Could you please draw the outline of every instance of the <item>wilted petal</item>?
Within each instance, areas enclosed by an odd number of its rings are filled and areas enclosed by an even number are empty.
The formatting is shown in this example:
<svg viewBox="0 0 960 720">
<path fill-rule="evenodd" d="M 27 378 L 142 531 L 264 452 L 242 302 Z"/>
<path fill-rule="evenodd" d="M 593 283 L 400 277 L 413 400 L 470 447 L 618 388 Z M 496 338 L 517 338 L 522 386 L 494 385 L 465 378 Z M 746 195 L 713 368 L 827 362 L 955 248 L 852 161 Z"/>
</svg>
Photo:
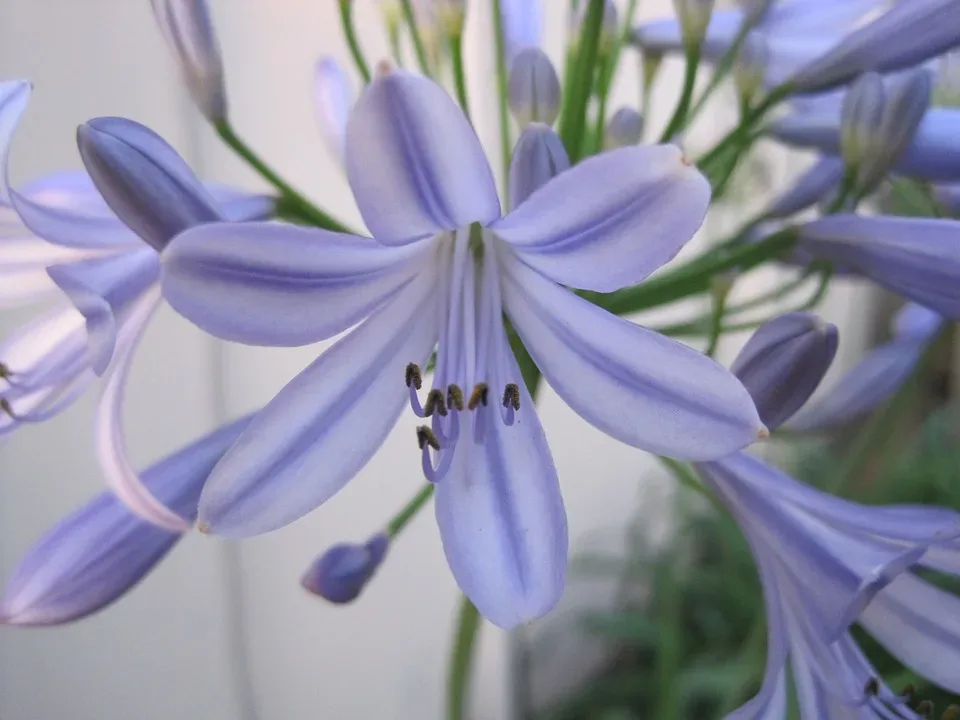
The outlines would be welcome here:
<svg viewBox="0 0 960 720">
<path fill-rule="evenodd" d="M 151 249 L 145 246 L 140 250 L 50 267 L 47 272 L 86 319 L 92 369 L 100 376 L 105 372 L 113 355 L 118 329 L 129 311 L 131 304 L 137 302 L 146 288 L 158 279 L 160 270 L 158 255 Z"/>
<path fill-rule="evenodd" d="M 338 61 L 333 56 L 326 56 L 317 61 L 314 70 L 314 102 L 317 121 L 321 137 L 331 154 L 340 164 L 344 162 L 346 128 L 353 101 L 353 93 L 348 79 Z"/>
<path fill-rule="evenodd" d="M 554 464 L 531 397 L 521 383 L 520 409 L 512 426 L 496 421 L 489 424 L 484 442 L 478 444 L 465 437 L 457 443 L 453 463 L 447 475 L 437 483 L 435 508 L 446 558 L 460 587 L 486 619 L 506 630 L 534 619 L 551 610 L 560 598 L 565 584 L 568 545 L 566 517 Z M 512 357 L 500 359 L 501 364 L 509 363 L 515 377 L 521 376 Z M 504 337 L 501 347 L 508 347 Z"/>
<path fill-rule="evenodd" d="M 378 569 L 384 558 L 389 546 L 389 539 L 383 532 L 376 535 L 364 544 L 339 544 L 332 547 L 316 559 L 301 579 L 301 585 L 308 591 L 333 603 L 342 604 L 351 602 L 357 598 Z"/>
<path fill-rule="evenodd" d="M 485 154 L 471 125 L 446 91 L 424 77 L 401 71 L 391 71 L 374 79 L 357 101 L 347 126 L 346 141 L 346 170 L 358 207 L 369 230 L 379 242 L 390 245 L 405 244 L 441 231 L 465 228 L 475 221 L 485 225 L 500 216 L 500 207 L 494 182 Z"/>
<path fill-rule="evenodd" d="M 156 20 L 167 43 L 177 59 L 182 77 L 198 109 L 212 122 L 224 120 L 227 114 L 227 108 L 221 55 L 214 32 L 207 0 L 151 0 Z"/>
<path fill-rule="evenodd" d="M 706 459 L 724 456 L 757 440 L 765 431 L 749 395 L 740 382 L 711 359 L 682 344 L 610 314 L 543 277 L 515 260 L 503 263 L 503 295 L 506 312 L 551 387 L 584 419 L 618 440 L 655 453 L 686 459 Z"/>
<path fill-rule="evenodd" d="M 105 201 L 120 219 L 140 238 L 159 252 L 176 235 L 188 228 L 222 219 L 214 200 L 178 153 L 156 133 L 141 124 L 121 118 L 98 118 L 81 125 L 77 132 L 78 147 L 85 166 Z"/>
<path fill-rule="evenodd" d="M 569 159 L 562 142 L 552 128 L 535 122 L 524 128 L 514 148 L 510 167 L 509 188 L 511 209 L 515 208 L 528 199 L 530 195 L 559 174 L 569 169 Z"/>
<path fill-rule="evenodd" d="M 132 514 L 116 496 L 107 490 L 61 521 L 34 545 L 15 570 L 0 601 L 0 624 L 23 625 L 56 625 L 80 619 L 100 610 L 128 592 L 153 569 L 180 538 L 181 534 L 159 528 Z M 244 418 L 220 429 L 144 471 L 141 480 L 156 497 L 186 517 L 194 518 L 199 496 L 207 475 L 249 420 Z"/>
<path fill-rule="evenodd" d="M 687 163 L 676 145 L 626 147 L 590 158 L 563 173 L 529 197 L 527 201 L 491 227 L 499 237 L 512 244 L 524 262 L 560 284 L 607 293 L 638 282 L 675 256 L 701 225 L 710 201 L 710 185 L 701 173 Z"/>
<path fill-rule="evenodd" d="M 425 249 L 419 246 L 388 248 L 369 238 L 273 223 L 222 224 L 204 225 L 178 236 L 163 253 L 162 285 L 165 299 L 180 313 L 206 331 L 221 338 L 256 345 L 293 346 L 311 343 L 334 336 L 361 320 L 412 279 L 420 269 Z"/>
<path fill-rule="evenodd" d="M 770 219 L 785 218 L 802 211 L 820 202 L 838 187 L 843 175 L 843 162 L 839 158 L 827 156 L 819 159 L 797 179 L 791 188 L 776 198 L 768 207 L 763 216 Z"/>
<path fill-rule="evenodd" d="M 949 220 L 845 214 L 826 217 L 800 227 L 799 246 L 816 257 L 828 260 L 868 278 L 894 292 L 951 318 L 960 318 L 960 223 Z"/>
<path fill-rule="evenodd" d="M 322 355 L 291 382 L 263 409 L 214 471 L 201 498 L 200 523 L 211 532 L 232 537 L 248 536 L 277 529 L 308 513 L 340 490 L 372 457 L 396 421 L 409 397 L 403 381 L 407 363 L 423 363 L 436 342 L 438 322 L 435 292 L 436 274 L 428 269 L 410 283 L 376 313 Z"/>
</svg>

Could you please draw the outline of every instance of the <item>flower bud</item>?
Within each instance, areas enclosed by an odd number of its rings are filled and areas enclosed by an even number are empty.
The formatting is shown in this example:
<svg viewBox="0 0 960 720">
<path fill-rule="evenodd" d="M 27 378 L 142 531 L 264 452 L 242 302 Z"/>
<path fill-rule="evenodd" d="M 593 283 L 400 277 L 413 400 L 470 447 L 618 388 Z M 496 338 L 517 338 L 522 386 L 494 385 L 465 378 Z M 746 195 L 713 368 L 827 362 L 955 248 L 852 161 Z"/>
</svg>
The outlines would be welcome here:
<svg viewBox="0 0 960 720">
<path fill-rule="evenodd" d="M 365 544 L 337 544 L 318 557 L 304 575 L 301 581 L 302 586 L 311 593 L 337 604 L 346 604 L 356 599 L 370 580 L 384 559 L 389 545 L 389 540 L 386 534 L 381 533 L 374 536 Z"/>
<path fill-rule="evenodd" d="M 762 36 L 756 33 L 750 33 L 745 40 L 738 53 L 733 70 L 737 88 L 742 98 L 747 101 L 752 101 L 764 87 L 766 71 L 769 64 L 769 51 L 767 43 Z"/>
<path fill-rule="evenodd" d="M 673 0 L 676 13 L 681 25 L 684 43 L 688 45 L 699 45 L 703 40 L 713 12 L 715 0 Z"/>
<path fill-rule="evenodd" d="M 875 73 L 865 73 L 850 88 L 844 97 L 841 111 L 840 144 L 841 154 L 848 169 L 857 172 L 862 162 L 874 153 L 879 140 L 884 111 L 886 94 L 881 77 Z"/>
<path fill-rule="evenodd" d="M 465 17 L 465 0 L 434 0 L 436 8 L 435 10 L 438 25 L 442 34 L 446 37 L 452 37 L 461 36 L 463 32 Z"/>
<path fill-rule="evenodd" d="M 510 200 L 511 209 L 516 208 L 534 192 L 569 167 L 569 159 L 562 142 L 552 128 L 542 124 L 533 123 L 527 126 L 523 131 L 515 146 L 511 162 L 509 178 Z"/>
<path fill-rule="evenodd" d="M 642 138 L 644 127 L 644 120 L 642 115 L 634 109 L 629 107 L 622 107 L 615 112 L 608 122 L 604 136 L 604 149 L 612 149 L 639 144 Z"/>
<path fill-rule="evenodd" d="M 554 123 L 559 113 L 561 95 L 560 82 L 553 66 L 546 54 L 536 48 L 528 48 L 518 54 L 511 65 L 509 74 L 508 97 L 509 106 L 518 125 L 522 128 L 533 122 L 549 125 Z"/>
<path fill-rule="evenodd" d="M 154 14 L 166 41 L 175 54 L 179 64 L 181 74 L 195 104 L 207 119 L 214 123 L 224 120 L 227 115 L 227 104 L 224 85 L 222 60 L 206 0 L 151 0 Z"/>
<path fill-rule="evenodd" d="M 193 226 L 222 219 L 213 199 L 180 156 L 161 138 L 143 125 L 121 118 L 98 118 L 81 125 L 77 132 L 78 145 L 83 162 L 99 192 L 113 212 L 143 240 L 160 252 L 175 235 Z"/>
<path fill-rule="evenodd" d="M 344 146 L 346 127 L 353 101 L 349 80 L 337 60 L 330 55 L 319 59 L 315 66 L 314 77 L 314 96 L 316 117 L 321 136 L 331 155 L 342 164 L 344 159 Z"/>
<path fill-rule="evenodd" d="M 777 317 L 761 326 L 747 343 L 732 365 L 731 370 L 748 390 L 765 425 L 772 430 L 783 424 L 808 400 L 824 376 L 836 353 L 838 342 L 837 328 L 812 314 L 796 312 Z"/>
</svg>

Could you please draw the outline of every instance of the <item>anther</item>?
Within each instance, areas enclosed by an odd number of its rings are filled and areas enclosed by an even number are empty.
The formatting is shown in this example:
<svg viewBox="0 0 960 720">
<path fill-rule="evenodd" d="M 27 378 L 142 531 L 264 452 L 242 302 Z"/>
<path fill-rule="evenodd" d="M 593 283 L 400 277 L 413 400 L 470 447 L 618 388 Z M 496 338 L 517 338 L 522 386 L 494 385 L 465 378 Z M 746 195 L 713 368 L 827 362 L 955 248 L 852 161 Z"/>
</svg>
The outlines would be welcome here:
<svg viewBox="0 0 960 720">
<path fill-rule="evenodd" d="M 422 383 L 422 377 L 420 367 L 414 363 L 410 363 L 406 366 L 405 375 L 405 383 L 407 387 L 414 386 L 417 390 L 421 389 Z"/>
<path fill-rule="evenodd" d="M 435 412 L 444 417 L 448 414 L 443 392 L 438 389 L 432 389 L 428 395 L 424 407 L 424 412 L 426 417 L 430 417 Z"/>
<path fill-rule="evenodd" d="M 518 411 L 520 408 L 520 394 L 518 384 L 510 383 L 505 386 L 502 402 L 503 407 L 508 408 L 512 407 L 514 411 Z"/>
<path fill-rule="evenodd" d="M 876 697 L 879 693 L 880 688 L 878 679 L 872 676 L 867 682 L 864 688 L 864 692 L 866 696 L 871 697 Z"/>
<path fill-rule="evenodd" d="M 16 414 L 13 409 L 8 399 L 4 398 L 0 398 L 0 409 L 8 415 L 11 419 L 16 420 L 18 419 Z"/>
<path fill-rule="evenodd" d="M 9 367 L 2 363 L 0 363 L 0 378 L 5 380 L 11 378 L 14 374 L 12 370 Z"/>
<path fill-rule="evenodd" d="M 488 403 L 488 395 L 489 389 L 487 383 L 478 383 L 474 388 L 469 400 L 468 405 L 468 410 L 474 410 L 481 404 L 486 407 Z"/>
<path fill-rule="evenodd" d="M 448 385 L 447 396 L 447 404 L 449 408 L 461 411 L 464 409 L 464 397 L 461 388 L 455 384 Z"/>
<path fill-rule="evenodd" d="M 902 689 L 900 694 L 904 701 L 908 703 L 913 701 L 916 692 L 914 684 L 906 684 Z"/>
<path fill-rule="evenodd" d="M 428 445 L 438 452 L 441 448 L 440 443 L 437 437 L 431 429 L 427 426 L 419 426 L 417 429 L 417 439 L 419 447 L 421 450 Z"/>
<path fill-rule="evenodd" d="M 927 718 L 931 717 L 934 711 L 934 704 L 929 700 L 923 700 L 915 707 L 915 712 L 922 717 Z"/>
<path fill-rule="evenodd" d="M 941 720 L 960 720 L 960 706 L 955 705 L 951 705 L 946 708 L 941 716 Z"/>
</svg>

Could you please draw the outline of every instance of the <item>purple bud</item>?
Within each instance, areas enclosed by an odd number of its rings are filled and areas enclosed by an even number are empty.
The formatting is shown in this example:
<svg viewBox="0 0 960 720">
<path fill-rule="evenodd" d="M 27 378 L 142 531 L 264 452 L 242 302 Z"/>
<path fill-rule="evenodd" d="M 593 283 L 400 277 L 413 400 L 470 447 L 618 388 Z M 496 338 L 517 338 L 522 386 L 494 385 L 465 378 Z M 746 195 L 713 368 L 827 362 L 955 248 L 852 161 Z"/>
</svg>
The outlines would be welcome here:
<svg viewBox="0 0 960 720">
<path fill-rule="evenodd" d="M 40 539 L 20 562 L 0 599 L 0 624 L 31 626 L 57 625 L 89 616 L 120 598 L 150 573 L 180 539 L 181 535 L 158 527 L 135 516 L 112 492 L 103 492 L 90 502 L 62 520 Z M 249 416 L 221 428 L 143 472 L 142 480 L 158 500 L 183 517 L 195 519 L 199 496 L 209 473 L 250 421 Z"/>
<path fill-rule="evenodd" d="M 153 131 L 138 123 L 121 118 L 98 118 L 81 125 L 77 133 L 78 146 L 85 166 L 98 190 L 114 213 L 143 240 L 160 252 L 175 235 L 193 226 L 222 219 L 214 200 L 177 152 Z"/>
<path fill-rule="evenodd" d="M 510 167 L 509 184 L 511 209 L 516 208 L 534 192 L 569 167 L 569 159 L 562 142 L 552 128 L 545 125 L 535 123 L 527 126 L 521 134 L 514 149 Z"/>
<path fill-rule="evenodd" d="M 703 40 L 713 12 L 715 0 L 673 0 L 674 7 L 681 26 L 684 42 L 688 44 L 700 44 Z"/>
<path fill-rule="evenodd" d="M 644 120 L 642 115 L 635 109 L 628 107 L 620 107 L 610 119 L 605 130 L 604 141 L 604 146 L 606 150 L 630 146 L 639 144 L 642 139 L 644 128 Z"/>
<path fill-rule="evenodd" d="M 838 341 L 837 328 L 813 314 L 797 312 L 783 315 L 763 324 L 749 340 L 732 365 L 731 370 L 744 385 L 754 401 L 761 419 L 769 429 L 774 430 L 791 417 L 812 395 L 827 371 L 837 351 Z"/>
<path fill-rule="evenodd" d="M 509 106 L 518 125 L 522 128 L 534 122 L 552 125 L 559 114 L 561 95 L 560 83 L 556 72 L 547 55 L 537 48 L 529 48 L 520 52 L 512 62 L 510 69 L 508 94 Z"/>
<path fill-rule="evenodd" d="M 385 533 L 374 535 L 366 544 L 339 544 L 332 547 L 316 559 L 304 575 L 301 581 L 302 586 L 308 591 L 333 603 L 346 604 L 356 599 L 373 576 L 385 557 L 390 541 Z"/>
<path fill-rule="evenodd" d="M 881 137 L 880 131 L 884 113 L 886 95 L 882 78 L 877 73 L 866 73 L 857 79 L 845 95 L 842 103 L 840 133 L 840 152 L 849 168 L 857 169 L 865 161 L 877 152 Z"/>
</svg>

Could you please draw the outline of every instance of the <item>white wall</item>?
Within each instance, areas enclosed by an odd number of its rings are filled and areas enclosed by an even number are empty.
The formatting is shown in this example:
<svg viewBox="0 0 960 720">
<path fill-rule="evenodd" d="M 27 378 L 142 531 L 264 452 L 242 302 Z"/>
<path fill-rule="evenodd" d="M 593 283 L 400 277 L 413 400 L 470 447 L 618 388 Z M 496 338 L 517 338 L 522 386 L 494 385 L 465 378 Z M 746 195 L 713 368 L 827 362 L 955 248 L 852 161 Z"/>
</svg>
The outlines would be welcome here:
<svg viewBox="0 0 960 720">
<path fill-rule="evenodd" d="M 42 631 L 0 628 L 0 717 L 4 720 L 94 720 L 202 717 L 208 720 L 257 720 L 440 718 L 448 637 L 457 598 L 429 511 L 404 533 L 377 579 L 357 604 L 339 609 L 317 602 L 298 587 L 299 576 L 314 555 L 336 541 L 364 538 L 398 508 L 422 483 L 413 442 L 413 417 L 406 417 L 374 460 L 335 500 L 287 529 L 236 546 L 192 536 L 140 588 L 105 613 L 71 627 Z M 188 105 L 152 23 L 147 0 L 0 0 L 0 76 L 32 78 L 38 91 L 14 152 L 14 176 L 22 179 L 79 162 L 72 142 L 75 125 L 95 115 L 126 115 L 149 124 L 170 140 L 208 177 L 260 187 L 258 179 L 222 148 Z M 290 180 L 352 222 L 358 221 L 345 181 L 315 136 L 309 88 L 312 62 L 321 51 L 346 57 L 333 0 L 214 0 L 213 7 L 227 64 L 232 112 L 238 130 Z M 317 348 L 281 351 L 220 345 L 166 310 L 151 329 L 137 361 L 128 413 L 130 438 L 137 457 L 150 462 L 224 419 L 261 405 L 316 354 Z M 0 573 L 6 578 L 17 559 L 48 525 L 101 487 L 90 445 L 91 397 L 46 426 L 24 429 L 0 449 Z M 618 526 L 634 511 L 639 479 L 650 460 L 585 425 L 548 390 L 542 398 L 542 415 L 562 478 L 574 544 L 597 527 Z M 492 144 L 496 136 L 492 95 L 492 58 L 483 43 L 488 29 L 488 2 L 471 0 L 470 88 L 480 135 Z M 476 718 L 504 719 L 507 693 L 505 635 L 485 626 L 475 697 Z M 372 0 L 363 0 L 356 8 L 373 59 L 385 52 Z M 566 3 L 552 0 L 547 49 L 560 58 Z M 619 93 L 629 101 L 637 95 L 636 69 L 628 62 Z M 643 11 L 648 17 L 666 11 L 668 0 L 647 1 Z M 30 313 L 0 317 L 0 329 L 9 330 Z M 676 68 L 669 68 L 662 88 L 671 98 Z"/>
</svg>

